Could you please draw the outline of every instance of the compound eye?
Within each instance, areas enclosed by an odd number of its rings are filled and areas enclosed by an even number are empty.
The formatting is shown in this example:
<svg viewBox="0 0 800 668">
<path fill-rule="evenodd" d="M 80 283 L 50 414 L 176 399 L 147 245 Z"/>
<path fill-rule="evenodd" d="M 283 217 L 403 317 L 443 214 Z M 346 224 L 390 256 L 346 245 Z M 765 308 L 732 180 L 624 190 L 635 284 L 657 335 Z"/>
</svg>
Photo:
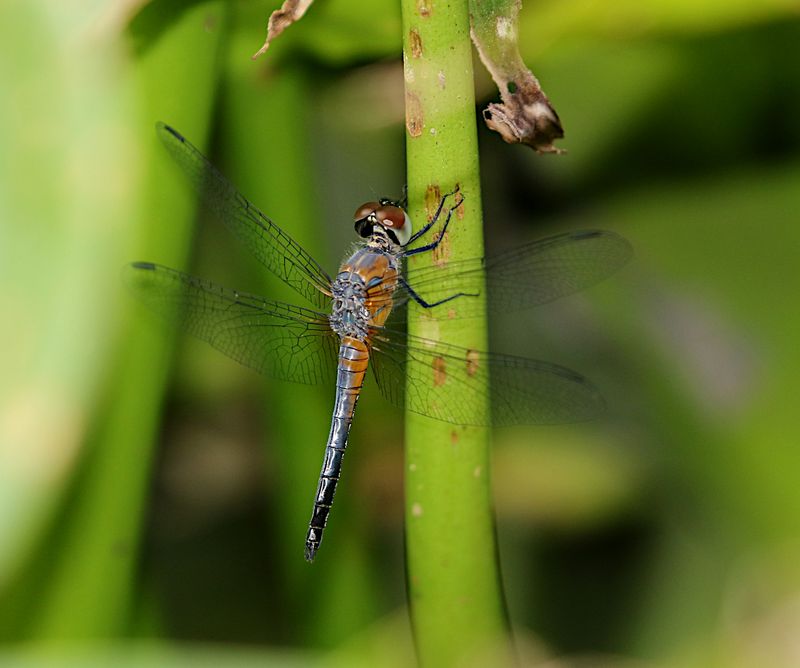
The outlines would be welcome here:
<svg viewBox="0 0 800 668">
<path fill-rule="evenodd" d="M 361 205 L 354 213 L 354 220 L 357 222 L 366 218 L 381 208 L 380 202 L 372 201 Z"/>
<path fill-rule="evenodd" d="M 411 233 L 411 222 L 405 211 L 400 207 L 392 205 L 382 205 L 376 212 L 376 219 L 382 226 L 393 231 L 399 243 L 403 245 L 410 239 Z"/>
<path fill-rule="evenodd" d="M 390 229 L 397 230 L 401 229 L 405 223 L 405 212 L 399 207 L 391 205 L 383 205 L 376 212 L 376 217 L 379 223 L 385 227 Z"/>
</svg>

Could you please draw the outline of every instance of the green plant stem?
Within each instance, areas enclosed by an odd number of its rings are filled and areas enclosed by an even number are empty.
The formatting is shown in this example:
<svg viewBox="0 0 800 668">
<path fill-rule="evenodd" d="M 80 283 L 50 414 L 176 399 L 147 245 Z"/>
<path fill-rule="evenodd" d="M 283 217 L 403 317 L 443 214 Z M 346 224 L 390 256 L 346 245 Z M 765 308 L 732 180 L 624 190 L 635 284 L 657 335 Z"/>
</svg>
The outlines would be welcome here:
<svg viewBox="0 0 800 668">
<path fill-rule="evenodd" d="M 455 426 L 408 413 L 406 417 L 406 465 L 405 472 L 407 577 L 413 629 L 419 659 L 422 666 L 447 667 L 485 656 L 495 666 L 510 662 L 505 613 L 497 560 L 489 474 L 490 429 Z M 403 0 L 404 58 L 409 209 L 417 229 L 430 218 L 442 194 L 459 187 L 464 201 L 437 253 L 437 262 L 483 255 L 482 224 L 471 49 L 467 0 L 437 3 Z M 442 320 L 433 324 L 427 314 L 416 308 L 409 312 L 409 332 L 479 350 L 487 348 L 486 318 L 468 320 Z M 413 268 L 431 264 L 432 252 L 413 257 L 408 270 L 413 284 Z"/>
</svg>

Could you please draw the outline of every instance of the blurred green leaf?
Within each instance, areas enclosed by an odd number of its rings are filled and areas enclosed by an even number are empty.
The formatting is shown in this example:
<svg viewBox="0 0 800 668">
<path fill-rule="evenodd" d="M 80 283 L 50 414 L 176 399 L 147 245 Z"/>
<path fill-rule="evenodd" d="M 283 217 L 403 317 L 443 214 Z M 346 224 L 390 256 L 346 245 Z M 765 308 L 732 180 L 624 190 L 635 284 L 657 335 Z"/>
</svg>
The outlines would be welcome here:
<svg viewBox="0 0 800 668">
<path fill-rule="evenodd" d="M 194 28 L 210 13 L 220 12 L 210 4 L 184 16 L 186 20 L 137 66 L 127 60 L 119 42 L 96 26 L 78 25 L 75 33 L 59 31 L 53 41 L 64 49 L 54 80 L 28 84 L 30 88 L 50 85 L 46 95 L 60 102 L 62 128 L 49 112 L 39 140 L 48 139 L 46 164 L 64 165 L 52 178 L 26 177 L 25 185 L 59 189 L 50 216 L 37 216 L 33 220 L 52 221 L 49 235 L 43 227 L 35 235 L 45 243 L 31 250 L 21 270 L 40 274 L 34 281 L 18 277 L 15 284 L 25 291 L 37 287 L 42 277 L 54 282 L 39 290 L 56 301 L 44 310 L 42 294 L 30 294 L 25 301 L 42 321 L 40 329 L 50 340 L 37 346 L 35 384 L 49 394 L 45 406 L 28 408 L 38 427 L 21 431 L 33 445 L 17 442 L 8 454 L 20 460 L 2 468 L 12 474 L 28 456 L 51 471 L 48 477 L 41 472 L 26 495 L 18 488 L 27 478 L 15 474 L 15 487 L 3 485 L 15 500 L 3 507 L 18 513 L 40 513 L 36 520 L 25 517 L 27 530 L 41 532 L 59 500 L 64 503 L 50 547 L 57 555 L 38 576 L 48 580 L 31 608 L 31 618 L 23 621 L 30 635 L 41 638 L 114 635 L 125 628 L 135 594 L 133 574 L 163 387 L 168 369 L 169 336 L 144 328 L 118 340 L 113 334 L 122 313 L 118 307 L 131 304 L 122 290 L 119 270 L 139 246 L 137 235 L 160 224 L 158 214 L 186 220 L 192 209 L 186 199 L 170 211 L 159 203 L 161 182 L 145 179 L 142 170 L 147 162 L 150 176 L 161 174 L 141 147 L 155 147 L 151 116 L 168 110 L 167 96 L 159 95 L 158 110 L 147 112 L 142 123 L 135 100 L 156 79 L 149 91 L 185 84 L 182 104 L 194 96 L 200 110 L 210 99 L 213 66 L 203 70 L 206 81 L 192 79 L 173 64 L 197 38 L 208 39 Z M 175 258 L 184 256 L 190 229 L 186 222 L 153 243 Z M 31 549 L 5 530 L 4 548 Z M 17 399 L 9 402 L 15 421 L 24 416 Z M 30 228 L 18 215 L 14 231 Z M 15 392 L 27 395 L 32 391 L 22 384 Z M 65 400 L 75 414 L 63 414 Z M 205 51 L 206 60 L 213 63 L 213 51 Z M 54 454 L 42 457 L 42 448 L 48 448 Z M 41 70 L 52 71 L 52 66 L 41 62 Z M 27 146 L 22 155 L 35 156 Z M 41 539 L 33 532 L 26 540 Z"/>
<path fill-rule="evenodd" d="M 561 38 L 588 37 L 602 37 L 616 39 L 627 39 L 691 33 L 715 33 L 758 22 L 797 17 L 797 6 L 795 0 L 731 0 L 705 0 L 701 3 L 694 0 L 652 0 L 645 2 L 626 0 L 611 2 L 597 2 L 593 0 L 545 0 L 537 3 L 523 3 L 520 32 L 522 45 L 527 43 L 528 50 L 522 56 L 531 57 L 552 45 L 554 40 Z"/>
<path fill-rule="evenodd" d="M 303 653 L 262 651 L 242 648 L 235 649 L 210 646 L 172 646 L 142 643 L 119 643 L 99 648 L 63 647 L 59 648 L 0 651 L 0 662 L 7 668 L 81 668 L 106 667 L 112 665 L 121 668 L 176 668 L 190 666 L 199 668 L 210 667 L 239 668 L 261 667 L 274 668 L 298 668 L 320 664 L 316 657 Z"/>
<path fill-rule="evenodd" d="M 113 342 L 120 319 L 118 270 L 132 241 L 138 209 L 137 193 L 142 181 L 143 157 L 133 126 L 136 95 L 121 43 L 93 27 L 92 15 L 53 11 L 52 3 L 10 2 L 0 8 L 0 35 L 5 53 L 0 70 L 4 88 L 14 91 L 13 99 L 0 107 L 0 221 L 0 278 L 3 315 L 12 326 L 0 329 L 3 373 L 0 378 L 0 588 L 6 584 L 41 532 L 77 462 L 113 353 Z"/>
</svg>

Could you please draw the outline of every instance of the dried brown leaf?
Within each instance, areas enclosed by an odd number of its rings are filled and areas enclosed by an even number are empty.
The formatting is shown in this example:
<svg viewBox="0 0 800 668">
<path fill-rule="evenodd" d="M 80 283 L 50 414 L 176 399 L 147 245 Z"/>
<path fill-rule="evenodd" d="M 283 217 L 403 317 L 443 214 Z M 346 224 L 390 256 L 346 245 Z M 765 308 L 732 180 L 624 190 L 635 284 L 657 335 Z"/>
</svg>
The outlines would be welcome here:
<svg viewBox="0 0 800 668">
<path fill-rule="evenodd" d="M 502 102 L 489 104 L 482 114 L 489 128 L 498 132 L 506 142 L 527 144 L 540 153 L 561 153 L 560 149 L 553 145 L 553 141 L 563 137 L 563 130 L 558 116 L 533 73 L 527 68 L 519 53 L 518 42 L 518 16 L 521 5 L 521 0 L 471 0 L 470 6 L 472 39 L 484 64 L 498 87 Z"/>
<path fill-rule="evenodd" d="M 254 59 L 266 52 L 272 40 L 282 33 L 286 28 L 303 17 L 303 16 L 314 0 L 285 0 L 281 8 L 273 12 L 269 19 L 267 29 L 267 36 L 263 45 L 252 57 Z"/>
</svg>

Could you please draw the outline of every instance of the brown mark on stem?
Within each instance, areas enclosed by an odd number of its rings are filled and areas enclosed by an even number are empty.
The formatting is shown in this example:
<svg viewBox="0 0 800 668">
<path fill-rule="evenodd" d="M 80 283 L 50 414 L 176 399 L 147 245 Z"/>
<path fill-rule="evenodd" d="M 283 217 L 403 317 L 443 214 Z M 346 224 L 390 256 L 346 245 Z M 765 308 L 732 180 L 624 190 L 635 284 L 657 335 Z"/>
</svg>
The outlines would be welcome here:
<svg viewBox="0 0 800 668">
<path fill-rule="evenodd" d="M 431 14 L 431 5 L 430 0 L 417 0 L 416 4 L 417 10 L 418 15 L 423 18 L 428 18 Z"/>
<path fill-rule="evenodd" d="M 406 90 L 406 125 L 408 132 L 411 137 L 418 137 L 422 134 L 424 123 L 422 105 L 420 99 L 416 93 Z"/>
<path fill-rule="evenodd" d="M 426 217 L 428 222 L 431 222 L 438 208 L 442 198 L 441 187 L 437 184 L 430 184 L 426 189 L 424 197 L 424 204 Z"/>
<path fill-rule="evenodd" d="M 447 378 L 446 363 L 443 357 L 439 356 L 434 358 L 432 366 L 433 368 L 433 379 L 434 387 L 441 387 L 445 383 Z"/>
<path fill-rule="evenodd" d="M 473 349 L 468 349 L 466 356 L 466 371 L 468 376 L 472 377 L 477 373 L 479 365 L 479 356 L 477 351 Z"/>
<path fill-rule="evenodd" d="M 421 38 L 417 29 L 413 27 L 409 32 L 409 43 L 412 57 L 416 59 L 421 57 L 423 53 L 423 47 Z"/>
<path fill-rule="evenodd" d="M 452 430 L 451 433 L 451 442 L 454 446 L 455 445 L 457 444 L 460 438 L 458 433 L 456 430 Z"/>
<path fill-rule="evenodd" d="M 441 232 L 438 232 L 432 236 L 434 241 L 440 240 L 438 244 L 431 252 L 431 259 L 434 264 L 440 267 L 444 267 L 449 260 L 451 251 L 450 246 L 449 233 L 445 232 L 443 236 Z"/>
</svg>

